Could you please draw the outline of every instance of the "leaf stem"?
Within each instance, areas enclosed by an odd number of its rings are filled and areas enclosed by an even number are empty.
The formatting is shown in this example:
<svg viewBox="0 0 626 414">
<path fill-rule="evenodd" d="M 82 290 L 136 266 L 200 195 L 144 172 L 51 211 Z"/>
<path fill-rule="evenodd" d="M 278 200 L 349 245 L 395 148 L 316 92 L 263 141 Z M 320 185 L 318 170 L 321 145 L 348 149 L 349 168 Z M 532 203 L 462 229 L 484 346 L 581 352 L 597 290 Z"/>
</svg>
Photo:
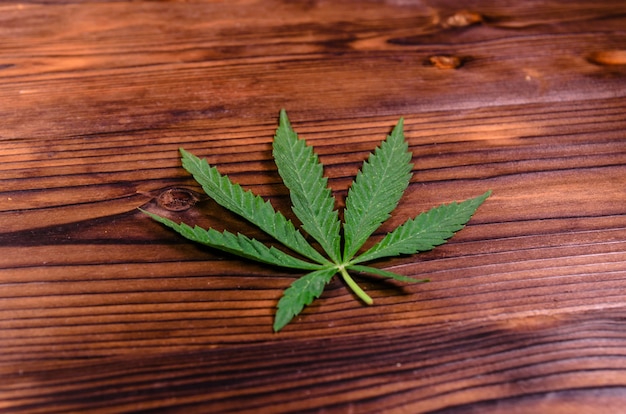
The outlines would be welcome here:
<svg viewBox="0 0 626 414">
<path fill-rule="evenodd" d="M 362 290 L 358 285 L 351 277 L 348 273 L 345 267 L 343 265 L 338 267 L 338 269 L 342 277 L 347 284 L 358 297 L 365 303 L 369 305 L 373 304 L 373 299 Z"/>
</svg>

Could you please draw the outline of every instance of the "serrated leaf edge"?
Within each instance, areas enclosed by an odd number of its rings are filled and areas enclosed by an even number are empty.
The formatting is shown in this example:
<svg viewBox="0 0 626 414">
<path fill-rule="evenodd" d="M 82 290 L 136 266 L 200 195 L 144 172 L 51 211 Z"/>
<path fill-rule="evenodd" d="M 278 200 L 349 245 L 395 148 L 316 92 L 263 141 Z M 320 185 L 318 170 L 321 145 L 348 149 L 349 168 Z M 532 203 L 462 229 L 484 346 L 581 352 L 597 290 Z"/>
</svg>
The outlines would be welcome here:
<svg viewBox="0 0 626 414">
<path fill-rule="evenodd" d="M 308 146 L 304 140 L 299 138 L 291 125 L 285 110 L 283 109 L 280 114 L 280 120 L 273 143 L 273 156 L 283 182 L 288 189 L 292 204 L 292 209 L 294 213 L 302 223 L 302 229 L 317 241 L 333 262 L 337 263 L 341 262 L 340 243 L 340 223 L 337 210 L 333 209 L 335 201 L 327 185 L 327 179 L 323 174 L 323 167 L 312 147 Z"/>
<path fill-rule="evenodd" d="M 201 185 L 207 195 L 223 207 L 239 215 L 258 227 L 291 250 L 320 264 L 329 264 L 331 263 L 309 244 L 300 231 L 296 229 L 292 222 L 281 213 L 275 210 L 270 202 L 248 190 L 243 190 L 240 185 L 232 182 L 228 176 L 222 174 L 214 167 L 209 164 L 206 159 L 201 159 L 181 148 L 180 148 L 183 166 Z"/>
<path fill-rule="evenodd" d="M 439 245 L 443 244 L 457 232 L 463 228 L 475 213 L 478 208 L 492 192 L 488 191 L 477 197 L 460 202 L 455 202 L 435 207 L 407 221 L 389 233 L 381 240 L 365 252 L 353 259 L 352 263 L 356 264 L 386 257 L 397 256 L 403 254 L 414 254 L 421 251 L 428 251 Z M 443 223 L 441 217 L 446 218 L 450 223 Z M 429 229 L 428 226 L 434 227 Z"/>
<path fill-rule="evenodd" d="M 403 127 L 403 120 L 401 117 L 389 136 L 374 150 L 364 162 L 348 192 L 344 214 L 344 244 L 343 261 L 347 263 L 380 225 L 389 218 L 409 184 L 412 166 L 411 161 L 412 155 L 408 150 L 408 144 L 404 138 Z"/>
</svg>

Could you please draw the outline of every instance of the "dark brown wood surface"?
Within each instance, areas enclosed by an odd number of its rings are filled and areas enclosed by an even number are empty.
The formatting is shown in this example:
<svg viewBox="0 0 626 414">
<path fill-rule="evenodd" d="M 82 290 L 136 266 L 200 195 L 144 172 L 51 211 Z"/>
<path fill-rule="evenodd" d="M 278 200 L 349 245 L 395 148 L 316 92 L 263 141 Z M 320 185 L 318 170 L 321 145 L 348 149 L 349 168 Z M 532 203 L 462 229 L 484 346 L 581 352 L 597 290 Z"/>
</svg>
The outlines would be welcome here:
<svg viewBox="0 0 626 414">
<path fill-rule="evenodd" d="M 626 3 L 622 1 L 280 1 L 242 0 L 238 1 L 8 1 L 0 3 L 0 413 L 92 412 L 431 413 L 623 413 L 626 400 Z M 466 227 L 447 244 L 427 253 L 376 262 L 377 266 L 433 282 L 413 286 L 358 278 L 376 304 L 361 305 L 339 279 L 331 282 L 324 294 L 279 334 L 271 332 L 275 303 L 298 274 L 240 260 L 187 242 L 140 213 L 138 207 L 194 223 L 240 231 L 265 241 L 267 237 L 208 200 L 180 165 L 177 149 L 182 146 L 202 157 L 289 215 L 289 201 L 272 162 L 271 143 L 280 108 L 286 108 L 296 129 L 320 155 L 334 195 L 342 200 L 362 161 L 402 115 L 415 166 L 411 185 L 391 219 L 376 233 L 375 238 L 417 213 L 442 203 L 470 198 L 490 189 L 494 192 Z"/>
</svg>

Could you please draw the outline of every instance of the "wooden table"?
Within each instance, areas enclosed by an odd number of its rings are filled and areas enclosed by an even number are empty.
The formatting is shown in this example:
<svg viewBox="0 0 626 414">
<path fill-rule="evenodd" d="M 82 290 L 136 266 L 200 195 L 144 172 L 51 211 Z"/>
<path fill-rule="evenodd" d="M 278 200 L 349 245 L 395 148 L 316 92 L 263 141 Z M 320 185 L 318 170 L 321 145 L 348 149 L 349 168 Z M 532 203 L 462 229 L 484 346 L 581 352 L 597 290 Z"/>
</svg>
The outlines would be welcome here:
<svg viewBox="0 0 626 414">
<path fill-rule="evenodd" d="M 626 2 L 622 1 L 315 1 L 77 1 L 3 2 L 0 6 L 0 407 L 2 413 L 88 412 L 419 413 L 523 413 L 624 412 L 626 382 Z M 338 278 L 331 281 L 325 293 L 280 333 L 271 330 L 276 301 L 299 273 L 248 262 L 186 241 L 136 210 L 141 207 L 182 219 L 268 238 L 202 196 L 196 182 L 180 167 L 179 146 L 205 158 L 239 184 L 260 194 L 292 218 L 287 195 L 272 160 L 271 144 L 280 108 L 286 108 L 295 128 L 319 154 L 334 195 L 342 201 L 361 163 L 402 115 L 415 168 L 409 189 L 391 218 L 374 236 L 375 240 L 404 220 L 437 205 L 494 191 L 469 224 L 445 245 L 419 255 L 379 261 L 373 265 L 409 276 L 432 278 L 430 284 L 410 285 L 358 278 L 376 304 L 365 307 Z M 194 206 L 179 206 L 197 196 Z"/>
</svg>

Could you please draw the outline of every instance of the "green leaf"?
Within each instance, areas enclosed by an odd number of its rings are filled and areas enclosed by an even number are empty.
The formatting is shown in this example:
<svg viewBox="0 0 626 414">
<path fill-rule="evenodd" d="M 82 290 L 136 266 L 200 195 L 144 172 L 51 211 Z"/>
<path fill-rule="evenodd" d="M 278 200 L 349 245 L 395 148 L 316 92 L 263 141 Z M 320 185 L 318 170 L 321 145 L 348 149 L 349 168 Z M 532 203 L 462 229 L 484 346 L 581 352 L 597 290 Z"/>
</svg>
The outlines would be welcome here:
<svg viewBox="0 0 626 414">
<path fill-rule="evenodd" d="M 206 159 L 201 159 L 181 148 L 182 160 L 183 167 L 190 173 L 202 187 L 206 194 L 222 206 L 251 222 L 286 246 L 303 256 L 322 264 L 329 264 L 329 261 L 325 258 L 310 245 L 303 236 L 283 214 L 275 211 L 272 205 L 259 196 L 255 195 L 250 191 L 244 191 L 238 184 L 234 184 L 227 176 L 220 174 L 216 168 L 209 165 Z"/>
<path fill-rule="evenodd" d="M 412 156 L 405 141 L 403 131 L 403 118 L 398 123 L 386 140 L 374 151 L 364 163 L 348 193 L 344 215 L 344 262 L 349 261 L 375 230 L 386 220 L 390 217 L 390 213 L 394 210 L 407 187 L 411 176 L 411 170 L 413 166 L 410 162 Z"/>
<path fill-rule="evenodd" d="M 416 279 L 385 270 L 367 266 L 357 265 L 350 265 L 346 269 L 355 271 L 393 279 L 404 282 L 415 283 L 422 283 L 429 282 L 431 279 Z"/>
<path fill-rule="evenodd" d="M 317 270 L 302 277 L 293 282 L 290 287 L 285 290 L 282 297 L 279 301 L 277 307 L 277 311 L 274 322 L 273 328 L 275 332 L 279 331 L 293 319 L 293 317 L 299 314 L 305 306 L 309 305 L 313 300 L 321 295 L 326 285 L 337 271 L 335 267 L 330 267 Z"/>
<path fill-rule="evenodd" d="M 340 224 L 337 212 L 334 208 L 334 200 L 327 185 L 327 179 L 323 177 L 323 168 L 312 148 L 306 145 L 305 141 L 298 138 L 291 126 L 284 108 L 280 113 L 280 121 L 276 133 L 273 146 L 273 155 L 280 175 L 289 191 L 293 207 L 293 211 L 301 222 L 304 231 L 317 240 L 332 260 L 337 264 L 340 260 Z"/>
<path fill-rule="evenodd" d="M 411 278 L 392 272 L 359 264 L 374 259 L 429 250 L 443 243 L 464 226 L 490 192 L 463 202 L 440 206 L 405 222 L 360 256 L 354 257 L 374 231 L 389 217 L 409 183 L 412 168 L 411 155 L 404 139 L 402 118 L 387 138 L 366 160 L 351 187 L 346 200 L 343 256 L 341 249 L 341 225 L 322 166 L 313 150 L 293 131 L 285 111 L 281 110 L 279 123 L 274 140 L 273 153 L 279 173 L 290 193 L 294 213 L 302 223 L 302 229 L 317 241 L 328 255 L 330 261 L 308 243 L 303 235 L 283 214 L 276 212 L 269 202 L 243 189 L 206 162 L 181 149 L 183 165 L 202 186 L 205 192 L 220 205 L 250 221 L 286 247 L 315 263 L 306 261 L 241 234 L 189 226 L 142 210 L 155 220 L 171 228 L 190 240 L 246 258 L 273 265 L 310 271 L 308 274 L 293 282 L 278 303 L 274 326 L 278 332 L 318 296 L 335 273 L 339 273 L 349 288 L 366 304 L 372 304 L 373 300 L 352 278 L 348 272 L 361 272 L 405 282 L 419 283 L 429 280 Z"/>
<path fill-rule="evenodd" d="M 488 191 L 481 196 L 458 203 L 439 206 L 419 215 L 415 218 L 408 220 L 402 225 L 386 235 L 382 240 L 360 256 L 352 260 L 352 263 L 359 263 L 385 257 L 403 254 L 412 254 L 422 251 L 428 251 L 438 245 L 443 244 L 467 223 L 476 210 L 492 192 Z"/>
<path fill-rule="evenodd" d="M 289 255 L 273 247 L 268 247 L 255 239 L 251 239 L 241 234 L 234 234 L 227 231 L 222 232 L 212 229 L 207 230 L 198 226 L 192 227 L 184 223 L 178 224 L 171 220 L 143 210 L 140 210 L 155 220 L 169 227 L 188 239 L 235 255 L 265 263 L 283 267 L 307 270 L 312 270 L 319 269 L 321 265 L 306 262 Z"/>
</svg>

